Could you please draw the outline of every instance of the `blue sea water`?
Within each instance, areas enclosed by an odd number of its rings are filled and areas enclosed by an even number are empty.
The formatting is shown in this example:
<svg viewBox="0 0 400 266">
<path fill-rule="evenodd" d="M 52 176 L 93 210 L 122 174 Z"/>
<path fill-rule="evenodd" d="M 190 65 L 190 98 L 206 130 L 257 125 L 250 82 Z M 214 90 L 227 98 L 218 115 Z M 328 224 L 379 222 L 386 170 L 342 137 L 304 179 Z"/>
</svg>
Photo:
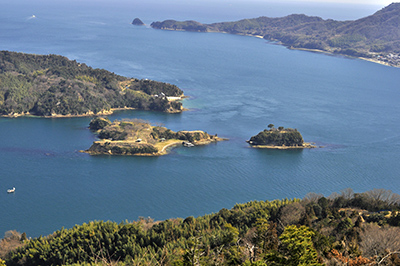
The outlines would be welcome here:
<svg viewBox="0 0 400 266">
<path fill-rule="evenodd" d="M 105 1 L 48 1 L 9 1 L 0 11 L 0 49 L 41 54 L 60 54 L 98 68 L 103 68 L 128 77 L 147 78 L 176 84 L 191 98 L 184 100 L 184 106 L 190 110 L 179 115 L 139 111 L 124 111 L 115 113 L 109 119 L 138 118 L 162 124 L 173 130 L 202 130 L 228 138 L 228 141 L 201 147 L 173 149 L 167 157 L 131 157 L 89 156 L 78 151 L 88 148 L 96 138 L 87 128 L 91 118 L 44 119 L 40 118 L 0 118 L 0 233 L 14 229 L 32 236 L 46 235 L 63 227 L 67 228 L 93 220 L 130 221 L 149 216 L 158 220 L 176 217 L 199 216 L 248 201 L 301 197 L 310 192 L 322 193 L 326 196 L 349 187 L 358 193 L 380 187 L 400 194 L 399 163 L 400 133 L 400 73 L 398 69 L 355 59 L 287 49 L 257 38 L 214 33 L 171 32 L 129 25 L 136 16 L 148 24 L 156 20 L 173 19 L 194 19 L 204 22 L 222 21 L 261 16 L 283 16 L 292 13 L 303 13 L 337 19 L 354 19 L 371 14 L 383 7 L 298 4 L 288 5 L 271 2 L 252 2 L 246 5 L 235 2 L 189 2 L 177 1 L 169 5 L 155 2 L 137 3 L 121 0 L 110 4 Z M 317 143 L 325 148 L 299 151 L 258 150 L 249 148 L 245 141 L 266 127 L 269 123 L 298 129 L 306 140 Z M 16 187 L 15 194 L 7 194 L 6 189 Z"/>
</svg>

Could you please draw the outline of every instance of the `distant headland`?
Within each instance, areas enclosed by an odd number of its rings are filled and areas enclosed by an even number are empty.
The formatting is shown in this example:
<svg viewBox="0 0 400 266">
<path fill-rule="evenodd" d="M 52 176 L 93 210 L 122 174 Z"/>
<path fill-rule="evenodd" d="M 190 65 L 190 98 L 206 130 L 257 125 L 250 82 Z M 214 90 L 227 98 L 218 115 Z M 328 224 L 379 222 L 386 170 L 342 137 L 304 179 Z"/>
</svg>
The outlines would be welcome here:
<svg viewBox="0 0 400 266">
<path fill-rule="evenodd" d="M 100 140 L 94 142 L 90 148 L 84 152 L 94 155 L 104 154 L 111 155 L 127 155 L 156 156 L 168 154 L 168 148 L 180 145 L 191 147 L 200 145 L 204 145 L 224 140 L 216 135 L 210 135 L 207 133 L 199 130 L 195 131 L 181 131 L 175 132 L 162 126 L 153 126 L 146 122 L 138 119 L 117 121 L 111 122 L 108 118 L 96 117 L 90 123 L 89 128 L 97 133 Z"/>
<path fill-rule="evenodd" d="M 208 24 L 204 24 L 194 21 L 185 21 L 181 22 L 173 20 L 166 20 L 162 22 L 153 22 L 150 26 L 156 29 L 169 30 L 175 30 L 199 32 L 217 32 L 260 37 L 270 41 L 274 41 L 293 49 L 298 49 L 351 56 L 391 66 L 400 67 L 400 3 L 392 3 L 392 4 L 373 14 L 364 18 L 352 21 L 338 21 L 330 19 L 325 20 L 319 17 L 296 14 L 278 18 L 262 17 L 231 22 L 225 22 Z"/>
<path fill-rule="evenodd" d="M 69 117 L 82 116 L 105 115 L 111 114 L 114 110 L 127 109 L 150 110 L 171 113 L 179 113 L 183 111 L 182 104 L 179 100 L 184 96 L 183 91 L 176 86 L 171 84 L 144 79 L 129 78 L 118 75 L 103 69 L 94 69 L 86 65 L 59 55 L 41 55 L 20 53 L 5 51 L 0 51 L 0 116 L 15 117 L 25 115 L 45 117 Z"/>
<path fill-rule="evenodd" d="M 303 138 L 299 131 L 295 129 L 281 127 L 275 128 L 273 124 L 268 125 L 269 130 L 265 129 L 256 135 L 251 137 L 247 142 L 253 147 L 257 148 L 280 149 L 294 149 L 315 148 L 316 146 L 309 143 L 304 142 Z"/>
</svg>

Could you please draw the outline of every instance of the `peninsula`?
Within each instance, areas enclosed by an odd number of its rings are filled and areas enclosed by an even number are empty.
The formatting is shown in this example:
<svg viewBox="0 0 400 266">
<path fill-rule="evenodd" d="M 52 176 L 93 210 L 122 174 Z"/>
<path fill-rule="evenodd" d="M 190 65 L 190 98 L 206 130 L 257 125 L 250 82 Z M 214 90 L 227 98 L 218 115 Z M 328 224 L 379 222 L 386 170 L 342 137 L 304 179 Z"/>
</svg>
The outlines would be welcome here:
<svg viewBox="0 0 400 266">
<path fill-rule="evenodd" d="M 269 130 L 265 129 L 256 135 L 251 137 L 247 142 L 253 147 L 257 148 L 280 149 L 296 149 L 313 148 L 317 147 L 309 143 L 305 143 L 302 136 L 298 130 L 294 129 L 281 127 L 275 128 L 273 124 L 268 124 Z"/>
<path fill-rule="evenodd" d="M 105 115 L 110 114 L 117 109 L 131 109 L 148 110 L 172 113 L 178 113 L 183 111 L 182 104 L 179 100 L 184 96 L 182 91 L 176 85 L 144 79 L 129 78 L 121 76 L 103 69 L 94 69 L 86 65 L 59 55 L 40 55 L 20 53 L 5 51 L 0 51 L 0 115 L 4 116 L 13 117 L 24 115 L 31 115 L 45 117 L 89 116 L 99 114 Z"/>
<path fill-rule="evenodd" d="M 204 24 L 194 21 L 185 21 L 181 22 L 173 20 L 168 20 L 161 22 L 153 22 L 150 26 L 156 29 L 171 30 L 177 30 L 199 32 L 219 32 L 260 37 L 270 41 L 274 41 L 293 49 L 302 49 L 349 56 L 360 58 L 383 64 L 400 67 L 400 3 L 394 3 L 371 15 L 354 21 L 338 21 L 330 19 L 325 20 L 319 17 L 309 16 L 302 14 L 294 14 L 278 18 L 262 17 L 250 19 L 244 19 L 239 21 Z"/>
<path fill-rule="evenodd" d="M 89 128 L 97 133 L 100 140 L 94 142 L 88 150 L 84 151 L 92 155 L 106 154 L 109 155 L 126 155 L 157 156 L 167 154 L 168 148 L 180 145 L 190 147 L 200 145 L 204 145 L 223 140 L 216 135 L 214 136 L 202 131 L 181 131 L 175 132 L 161 126 L 153 126 L 146 122 L 138 119 L 117 121 L 111 122 L 108 118 L 96 117 L 90 123 Z"/>
</svg>

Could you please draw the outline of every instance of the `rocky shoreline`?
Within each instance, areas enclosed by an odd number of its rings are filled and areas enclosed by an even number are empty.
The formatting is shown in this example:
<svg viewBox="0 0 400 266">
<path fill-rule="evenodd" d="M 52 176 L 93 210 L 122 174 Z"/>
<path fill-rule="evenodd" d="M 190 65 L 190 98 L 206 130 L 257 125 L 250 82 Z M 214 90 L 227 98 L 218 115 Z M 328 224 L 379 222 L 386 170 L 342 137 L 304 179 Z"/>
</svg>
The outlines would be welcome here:
<svg viewBox="0 0 400 266">
<path fill-rule="evenodd" d="M 90 123 L 89 128 L 97 134 L 100 140 L 94 141 L 90 148 L 84 151 L 80 151 L 93 155 L 124 155 L 147 156 L 158 156 L 168 154 L 168 149 L 180 145 L 189 147 L 205 145 L 227 139 L 220 138 L 216 135 L 210 135 L 203 131 L 198 130 L 194 131 L 181 131 L 175 132 L 160 126 L 152 126 L 148 123 L 140 119 L 116 121 L 112 122 L 107 118 L 101 117 L 96 117 Z"/>
<path fill-rule="evenodd" d="M 151 145 L 147 144 L 139 144 L 133 141 L 114 141 L 100 140 L 94 142 L 91 147 L 87 150 L 82 150 L 79 152 L 86 153 L 93 155 L 118 155 L 125 156 L 123 155 L 138 156 L 158 156 L 167 155 L 170 149 L 180 146 L 185 146 L 186 141 L 178 140 L 166 141 L 162 146 L 158 145 L 158 148 L 156 152 L 139 152 L 151 147 Z M 194 146 L 206 145 L 217 142 L 227 140 L 227 139 L 215 137 L 214 138 L 200 141 L 189 142 Z M 134 149 L 138 152 L 131 152 L 127 150 Z"/>
<path fill-rule="evenodd" d="M 97 113 L 90 111 L 83 114 L 78 114 L 74 115 L 70 114 L 65 115 L 59 114 L 53 114 L 50 116 L 42 116 L 34 115 L 29 112 L 17 113 L 13 113 L 5 115 L 0 115 L 0 117 L 9 118 L 28 117 L 32 117 L 53 118 L 63 118 L 84 117 L 105 116 L 112 115 L 114 112 L 119 111 L 134 110 L 138 110 L 140 109 L 129 107 L 126 107 L 122 108 L 112 108 L 109 110 L 104 110 Z M 164 112 L 166 113 L 175 114 L 190 110 L 186 108 L 182 108 L 179 110 L 168 110 Z"/>
<path fill-rule="evenodd" d="M 303 143 L 303 145 L 301 146 L 288 146 L 282 145 L 284 146 L 266 145 L 251 145 L 252 148 L 269 149 L 290 150 L 288 149 L 308 149 L 317 148 L 317 146 L 315 144 L 311 143 Z"/>
<path fill-rule="evenodd" d="M 313 143 L 304 142 L 303 137 L 297 129 L 287 128 L 281 127 L 275 128 L 273 124 L 269 124 L 268 127 L 270 129 L 266 129 L 253 136 L 249 140 L 245 141 L 250 144 L 250 146 L 255 148 L 272 149 L 279 149 L 283 150 L 290 149 L 304 149 L 317 148 Z"/>
</svg>

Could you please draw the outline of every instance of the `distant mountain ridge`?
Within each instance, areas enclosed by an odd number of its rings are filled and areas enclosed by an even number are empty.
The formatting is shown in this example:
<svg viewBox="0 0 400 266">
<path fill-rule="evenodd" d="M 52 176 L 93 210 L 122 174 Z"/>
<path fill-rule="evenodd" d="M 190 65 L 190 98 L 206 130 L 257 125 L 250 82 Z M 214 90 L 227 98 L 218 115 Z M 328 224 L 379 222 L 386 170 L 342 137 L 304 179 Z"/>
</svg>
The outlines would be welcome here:
<svg viewBox="0 0 400 266">
<path fill-rule="evenodd" d="M 220 32 L 244 35 L 259 36 L 271 41 L 278 41 L 282 44 L 291 48 L 312 49 L 358 57 L 372 58 L 394 66 L 400 66 L 400 3 L 393 3 L 388 6 L 378 11 L 372 15 L 353 21 L 338 21 L 330 19 L 325 20 L 319 17 L 309 16 L 302 14 L 294 14 L 278 18 L 262 17 L 250 19 L 245 19 L 233 22 L 225 22 L 208 24 L 204 24 L 194 21 L 187 21 L 181 22 L 173 20 L 168 20 L 161 22 L 153 22 L 150 26 L 156 29 L 171 30 L 178 30 L 200 32 Z"/>
</svg>

